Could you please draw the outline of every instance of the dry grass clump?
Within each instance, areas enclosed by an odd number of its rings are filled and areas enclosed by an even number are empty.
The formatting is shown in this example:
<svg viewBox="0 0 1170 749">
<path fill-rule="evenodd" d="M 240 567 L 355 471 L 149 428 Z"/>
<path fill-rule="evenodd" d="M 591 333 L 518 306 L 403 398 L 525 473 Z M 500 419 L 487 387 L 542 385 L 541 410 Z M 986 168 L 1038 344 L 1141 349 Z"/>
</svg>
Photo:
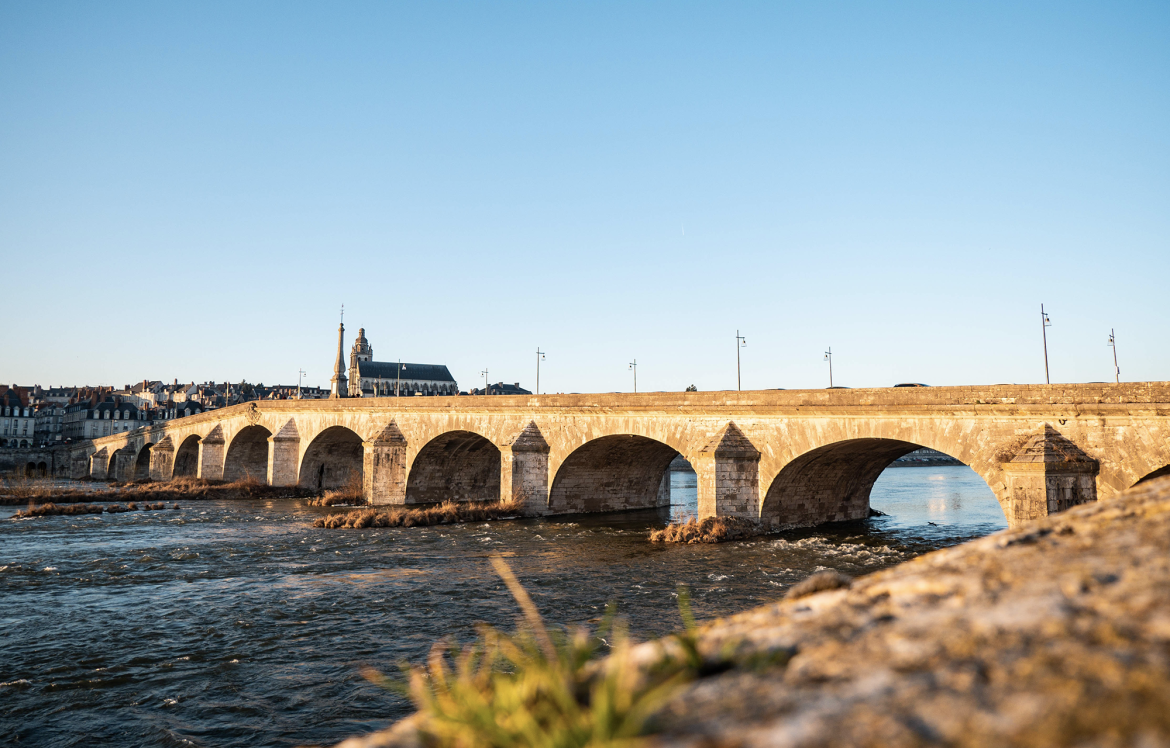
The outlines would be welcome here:
<svg viewBox="0 0 1170 749">
<path fill-rule="evenodd" d="M 38 505 L 30 502 L 27 509 L 15 513 L 11 519 L 64 515 L 77 515 L 109 513 L 113 514 L 134 511 L 143 511 L 166 510 L 166 505 L 161 502 L 144 504 L 141 508 L 134 501 L 124 506 L 119 504 L 107 505 L 74 503 L 64 504 L 49 503 Z M 180 509 L 177 503 L 172 509 Z"/>
<path fill-rule="evenodd" d="M 624 626 L 615 620 L 611 606 L 597 636 L 584 627 L 566 632 L 549 630 L 526 592 L 501 557 L 491 559 L 524 614 L 517 633 L 507 634 L 481 624 L 477 641 L 459 650 L 440 640 L 432 649 L 425 666 L 403 666 L 404 680 L 391 680 L 370 669 L 364 673 L 371 680 L 406 694 L 419 710 L 409 721 L 416 734 L 406 745 L 435 746 L 625 746 L 641 744 L 650 715 L 667 701 L 679 687 L 694 678 L 698 670 L 690 659 L 666 659 L 650 672 L 640 668 L 631 654 L 632 643 Z M 596 660 L 604 635 L 611 647 L 608 658 Z M 363 740 L 363 745 L 383 746 L 377 733 Z"/>
<path fill-rule="evenodd" d="M 392 506 L 380 511 L 373 508 L 352 511 L 343 515 L 337 514 L 317 519 L 313 525 L 320 528 L 362 528 L 426 526 L 500 519 L 507 517 L 515 517 L 519 512 L 519 506 L 512 502 L 455 502 L 450 500 L 438 505 L 421 508 L 408 508 L 401 506 Z"/>
<path fill-rule="evenodd" d="M 326 507 L 341 505 L 362 506 L 367 504 L 364 493 L 362 482 L 359 476 L 352 476 L 343 488 L 325 491 L 322 496 L 308 500 L 307 505 Z"/>
<path fill-rule="evenodd" d="M 673 523 L 661 529 L 651 530 L 650 541 L 656 543 L 716 543 L 740 539 L 762 534 L 764 530 L 759 524 L 747 519 L 731 517 L 709 517 L 699 521 L 691 517 L 679 523 Z"/>
<path fill-rule="evenodd" d="M 161 501 L 251 498 L 290 498 L 307 496 L 311 492 L 299 487 L 274 487 L 257 478 L 249 476 L 231 483 L 183 476 L 165 482 L 147 481 L 123 482 L 110 482 L 108 490 L 88 492 L 73 490 L 54 490 L 51 482 L 44 482 L 38 486 L 20 489 L 23 493 L 6 495 L 0 490 L 0 505 L 24 504 L 30 499 L 49 499 L 57 503 L 90 502 L 94 500 Z"/>
<path fill-rule="evenodd" d="M 11 519 L 19 519 L 31 517 L 38 517 L 64 515 L 102 514 L 106 509 L 103 505 L 91 504 L 68 504 L 60 505 L 52 503 L 37 505 L 30 503 L 26 510 L 17 511 Z"/>
<path fill-rule="evenodd" d="M 54 481 L 45 477 L 40 479 L 24 476 L 8 476 L 0 480 L 0 504 L 23 504 L 26 500 L 50 497 L 53 493 Z"/>
</svg>

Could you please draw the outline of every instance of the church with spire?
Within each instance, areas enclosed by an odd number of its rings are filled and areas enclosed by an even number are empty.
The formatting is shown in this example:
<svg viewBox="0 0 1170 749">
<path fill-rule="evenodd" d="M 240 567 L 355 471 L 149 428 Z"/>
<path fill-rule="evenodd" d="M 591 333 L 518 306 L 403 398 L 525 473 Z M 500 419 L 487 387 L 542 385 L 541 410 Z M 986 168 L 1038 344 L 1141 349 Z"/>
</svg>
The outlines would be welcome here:
<svg viewBox="0 0 1170 749">
<path fill-rule="evenodd" d="M 343 360 L 344 344 L 344 323 L 339 326 L 338 348 L 331 385 L 330 398 L 459 395 L 458 385 L 445 365 L 392 362 L 377 362 L 373 360 L 373 349 L 365 335 L 364 328 L 360 328 L 350 352 L 348 374 Z"/>
</svg>

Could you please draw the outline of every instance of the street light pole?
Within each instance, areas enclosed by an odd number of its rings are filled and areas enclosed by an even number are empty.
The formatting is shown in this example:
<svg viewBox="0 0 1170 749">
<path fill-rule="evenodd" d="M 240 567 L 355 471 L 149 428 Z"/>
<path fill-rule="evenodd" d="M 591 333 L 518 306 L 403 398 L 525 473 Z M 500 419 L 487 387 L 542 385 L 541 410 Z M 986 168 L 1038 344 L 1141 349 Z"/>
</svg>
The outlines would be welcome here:
<svg viewBox="0 0 1170 749">
<path fill-rule="evenodd" d="M 545 352 L 542 352 L 538 346 L 536 353 L 537 357 L 536 380 L 536 394 L 539 395 L 540 393 L 539 379 L 540 375 L 540 363 L 545 357 Z"/>
<path fill-rule="evenodd" d="M 303 377 L 306 373 L 303 369 L 299 369 L 298 385 L 298 389 L 297 398 L 302 400 L 302 390 L 301 386 Z"/>
<path fill-rule="evenodd" d="M 1046 384 L 1050 384 L 1049 368 L 1046 341 L 1046 329 L 1051 326 L 1051 322 L 1049 316 L 1045 313 L 1043 304 L 1041 305 L 1042 323 L 1043 342 L 1044 348 L 1044 355 L 1046 378 Z"/>
<path fill-rule="evenodd" d="M 634 389 L 634 393 L 637 394 L 637 386 L 636 371 L 637 365 L 636 358 L 629 364 L 629 369 L 633 371 Z"/>
<path fill-rule="evenodd" d="M 829 363 L 830 389 L 834 388 L 833 387 L 832 362 L 832 356 L 831 347 L 829 347 L 825 354 L 824 360 Z"/>
<path fill-rule="evenodd" d="M 740 356 L 740 350 L 742 347 L 746 347 L 746 337 L 740 336 L 738 328 L 736 333 L 737 347 L 737 391 L 741 391 L 741 379 Z"/>
<path fill-rule="evenodd" d="M 1114 331 L 1112 328 L 1108 340 L 1108 344 L 1113 350 L 1113 355 L 1115 367 L 1115 382 L 1119 385 L 1119 376 L 1120 372 L 1118 364 Z"/>
<path fill-rule="evenodd" d="M 485 380 L 485 385 L 484 394 L 485 396 L 489 394 L 488 389 L 488 375 L 489 373 L 486 367 L 480 374 L 484 376 Z"/>
<path fill-rule="evenodd" d="M 397 380 L 396 381 L 396 385 L 395 396 L 396 398 L 400 396 L 401 371 L 405 368 L 403 364 L 402 366 L 401 360 L 398 360 L 398 365 L 396 371 Z"/>
</svg>

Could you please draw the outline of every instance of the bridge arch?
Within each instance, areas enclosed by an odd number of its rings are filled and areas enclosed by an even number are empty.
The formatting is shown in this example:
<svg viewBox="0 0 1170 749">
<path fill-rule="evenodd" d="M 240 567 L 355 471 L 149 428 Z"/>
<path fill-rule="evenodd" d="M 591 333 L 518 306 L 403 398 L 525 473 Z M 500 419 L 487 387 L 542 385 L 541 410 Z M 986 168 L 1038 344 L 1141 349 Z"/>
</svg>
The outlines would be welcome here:
<svg viewBox="0 0 1170 749">
<path fill-rule="evenodd" d="M 407 504 L 440 502 L 448 500 L 461 501 L 494 501 L 500 499 L 501 473 L 501 452 L 494 442 L 475 432 L 458 430 L 441 433 L 425 444 L 415 457 L 408 473 L 405 499 Z"/>
<path fill-rule="evenodd" d="M 142 445 L 136 455 L 131 474 L 132 480 L 147 480 L 150 476 L 150 450 L 155 443 L 147 442 Z"/>
<path fill-rule="evenodd" d="M 1150 472 L 1135 482 L 1135 485 L 1143 483 L 1166 476 L 1170 476 L 1170 465 L 1167 465 Z"/>
<path fill-rule="evenodd" d="M 669 481 L 668 472 L 670 463 L 680 452 L 662 441 L 635 434 L 615 434 L 590 440 L 569 454 L 558 466 L 549 494 L 548 511 L 552 514 L 616 511 L 669 505 L 669 489 L 664 487 L 664 481 Z"/>
<path fill-rule="evenodd" d="M 782 467 L 770 484 L 761 503 L 760 520 L 773 526 L 804 526 L 867 518 L 870 510 L 870 493 L 879 476 L 898 458 L 928 445 L 891 438 L 863 437 L 843 440 L 816 447 L 799 455 Z M 1003 498 L 996 492 L 997 500 L 1007 516 Z"/>
<path fill-rule="evenodd" d="M 174 463 L 172 473 L 173 478 L 197 476 L 198 470 L 198 461 L 200 436 L 196 434 L 190 434 L 180 444 L 174 455 Z"/>
<path fill-rule="evenodd" d="M 332 426 L 323 430 L 310 442 L 301 461 L 298 482 L 299 486 L 320 491 L 345 487 L 352 479 L 360 484 L 363 470 L 363 454 L 362 437 L 347 427 L 341 426 Z"/>
<path fill-rule="evenodd" d="M 268 439 L 273 433 L 263 426 L 254 425 L 243 428 L 235 434 L 228 446 L 224 462 L 223 479 L 228 482 L 242 480 L 248 478 L 266 482 L 268 469 Z"/>
</svg>

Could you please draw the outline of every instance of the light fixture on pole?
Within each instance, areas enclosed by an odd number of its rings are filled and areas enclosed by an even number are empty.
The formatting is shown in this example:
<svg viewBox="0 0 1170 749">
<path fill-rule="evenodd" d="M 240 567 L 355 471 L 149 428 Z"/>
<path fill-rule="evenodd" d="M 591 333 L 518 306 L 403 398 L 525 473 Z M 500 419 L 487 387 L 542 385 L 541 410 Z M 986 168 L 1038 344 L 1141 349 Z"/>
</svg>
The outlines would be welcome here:
<svg viewBox="0 0 1170 749">
<path fill-rule="evenodd" d="M 536 381 L 536 394 L 539 395 L 540 393 L 539 381 L 540 375 L 540 363 L 545 357 L 545 352 L 542 352 L 539 347 L 536 352 L 537 358 Z"/>
<path fill-rule="evenodd" d="M 396 376 L 397 375 L 395 394 L 396 398 L 400 396 L 401 371 L 407 368 L 401 362 L 401 360 L 398 361 Z"/>
<path fill-rule="evenodd" d="M 1049 368 L 1046 341 L 1046 329 L 1052 325 L 1051 320 L 1044 310 L 1044 306 L 1042 303 L 1041 307 L 1044 356 L 1046 379 L 1046 384 L 1050 384 Z"/>
<path fill-rule="evenodd" d="M 832 356 L 831 347 L 829 347 L 824 356 L 824 360 L 829 363 L 830 389 L 834 388 L 833 387 L 832 362 Z"/>
<path fill-rule="evenodd" d="M 637 378 L 636 374 L 637 364 L 636 357 L 629 365 L 629 369 L 633 371 L 634 391 L 635 395 L 637 392 Z"/>
<path fill-rule="evenodd" d="M 298 385 L 297 398 L 300 399 L 302 398 L 302 387 L 301 387 L 303 376 L 307 373 L 302 369 L 298 369 L 299 374 L 298 381 Z"/>
<path fill-rule="evenodd" d="M 1115 336 L 1113 329 L 1112 328 L 1109 335 L 1108 344 L 1113 350 L 1113 354 L 1115 369 L 1115 382 L 1119 385 L 1119 376 L 1120 372 L 1117 359 Z"/>
<path fill-rule="evenodd" d="M 740 336 L 738 329 L 736 333 L 737 347 L 737 391 L 741 390 L 741 380 L 740 357 L 740 350 L 742 347 L 746 347 L 746 337 Z"/>
<path fill-rule="evenodd" d="M 488 373 L 489 373 L 486 367 L 480 374 L 484 376 L 485 382 L 484 395 L 489 395 L 488 386 Z"/>
</svg>

